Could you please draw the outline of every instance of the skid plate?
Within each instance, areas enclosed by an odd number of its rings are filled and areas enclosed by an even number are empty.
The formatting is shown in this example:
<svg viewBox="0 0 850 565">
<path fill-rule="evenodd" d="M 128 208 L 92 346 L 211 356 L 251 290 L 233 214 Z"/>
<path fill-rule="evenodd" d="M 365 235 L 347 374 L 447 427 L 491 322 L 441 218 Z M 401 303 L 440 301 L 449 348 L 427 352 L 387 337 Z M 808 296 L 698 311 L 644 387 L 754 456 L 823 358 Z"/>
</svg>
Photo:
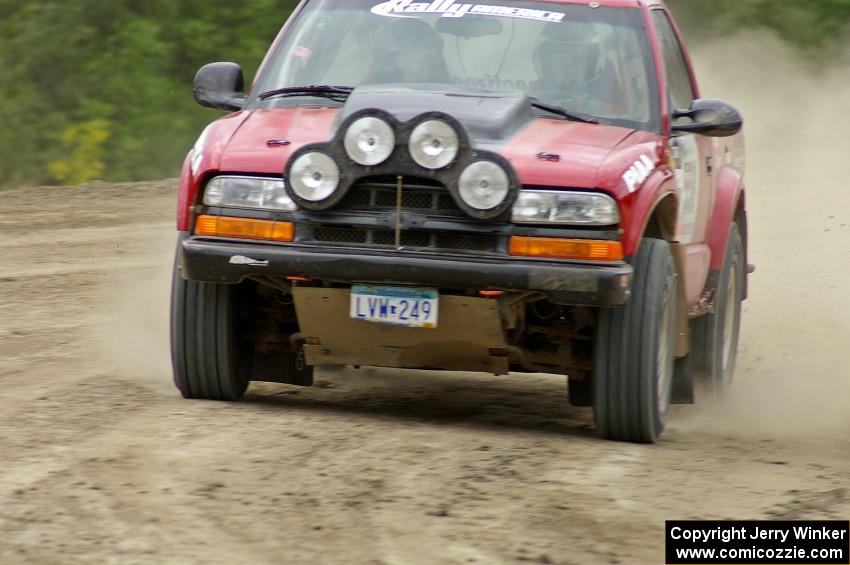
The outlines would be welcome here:
<svg viewBox="0 0 850 565">
<path fill-rule="evenodd" d="M 303 342 L 307 363 L 311 365 L 328 364 L 343 364 L 408 368 L 473 371 L 506 374 L 508 370 L 507 348 L 497 301 L 488 299 L 441 295 L 439 299 L 439 326 L 435 329 L 395 327 L 353 319 L 349 315 L 350 289 L 305 288 L 294 288 L 295 303 L 300 329 L 298 339 Z"/>
</svg>

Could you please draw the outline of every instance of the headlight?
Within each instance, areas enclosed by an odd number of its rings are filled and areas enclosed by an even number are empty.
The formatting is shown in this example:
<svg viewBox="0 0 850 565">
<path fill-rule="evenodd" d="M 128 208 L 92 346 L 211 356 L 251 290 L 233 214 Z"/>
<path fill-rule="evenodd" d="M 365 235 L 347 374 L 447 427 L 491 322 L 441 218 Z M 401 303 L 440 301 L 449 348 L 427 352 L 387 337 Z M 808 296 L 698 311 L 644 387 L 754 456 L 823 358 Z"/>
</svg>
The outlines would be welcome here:
<svg viewBox="0 0 850 565">
<path fill-rule="evenodd" d="M 255 177 L 239 177 L 221 176 L 213 179 L 205 186 L 203 203 L 208 206 L 251 208 L 290 211 L 294 211 L 296 206 L 287 193 L 283 179 L 271 179 Z"/>
<path fill-rule="evenodd" d="M 521 190 L 513 209 L 513 222 L 524 224 L 561 224 L 591 226 L 603 226 L 616 225 L 621 221 L 617 204 L 612 198 L 604 194 L 558 191 L 543 191 Z"/>
<path fill-rule="evenodd" d="M 381 164 L 391 156 L 395 146 L 395 135 L 390 125 L 381 119 L 367 116 L 356 120 L 347 129 L 344 140 L 344 146 L 349 157 L 355 162 L 364 166 L 373 166 Z"/>
<path fill-rule="evenodd" d="M 452 126 L 442 120 L 428 120 L 418 125 L 412 132 L 409 143 L 409 152 L 416 163 L 425 168 L 433 170 L 439 169 L 447 166 L 453 162 L 457 156 L 459 149 L 459 136 Z"/>
<path fill-rule="evenodd" d="M 297 158 L 290 168 L 289 173 L 289 180 L 291 188 L 298 197 L 311 202 L 319 202 L 328 198 L 337 190 L 340 180 L 340 171 L 334 160 L 326 154 L 318 152 L 312 152 L 304 154 Z"/>
<path fill-rule="evenodd" d="M 491 161 L 477 161 L 466 168 L 461 175 L 459 182 L 459 195 L 468 206 L 477 210 L 491 210 L 504 203 L 509 194 L 510 188 L 510 180 L 507 173 L 502 167 Z"/>
</svg>

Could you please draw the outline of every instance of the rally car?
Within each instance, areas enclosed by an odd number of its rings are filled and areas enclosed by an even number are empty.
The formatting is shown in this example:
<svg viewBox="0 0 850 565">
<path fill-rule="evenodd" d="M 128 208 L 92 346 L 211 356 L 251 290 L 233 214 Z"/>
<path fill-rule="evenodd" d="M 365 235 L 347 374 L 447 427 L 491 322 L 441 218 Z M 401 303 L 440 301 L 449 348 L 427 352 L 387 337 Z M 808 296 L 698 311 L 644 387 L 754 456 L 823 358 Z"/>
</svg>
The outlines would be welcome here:
<svg viewBox="0 0 850 565">
<path fill-rule="evenodd" d="M 662 432 L 671 402 L 692 403 L 697 383 L 714 394 L 727 388 L 734 372 L 742 303 L 747 294 L 747 235 L 740 114 L 726 102 L 701 98 L 680 34 L 666 6 L 658 0 L 487 0 L 483 4 L 450 0 L 303 0 L 284 26 L 246 94 L 240 66 L 222 62 L 205 65 L 195 77 L 194 94 L 200 105 L 230 112 L 205 130 L 185 161 L 179 188 L 178 231 L 172 305 L 172 343 L 175 384 L 187 399 L 239 400 L 252 380 L 310 386 L 316 365 L 346 365 L 509 373 L 566 374 L 571 404 L 592 407 L 599 435 L 616 440 L 654 443 Z"/>
</svg>

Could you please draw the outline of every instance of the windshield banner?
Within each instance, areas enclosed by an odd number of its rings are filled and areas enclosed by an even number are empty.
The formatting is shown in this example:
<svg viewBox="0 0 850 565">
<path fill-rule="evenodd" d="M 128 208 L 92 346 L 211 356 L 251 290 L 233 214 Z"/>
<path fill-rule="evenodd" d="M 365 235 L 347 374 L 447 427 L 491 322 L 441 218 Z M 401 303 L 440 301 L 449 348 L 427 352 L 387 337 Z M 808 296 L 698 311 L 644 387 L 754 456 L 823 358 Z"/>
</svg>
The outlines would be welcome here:
<svg viewBox="0 0 850 565">
<path fill-rule="evenodd" d="M 543 21 L 550 22 L 560 22 L 566 17 L 564 13 L 559 12 L 485 4 L 457 3 L 453 0 L 435 0 L 431 2 L 415 2 L 411 0 L 389 0 L 373 7 L 370 11 L 376 15 L 392 17 L 413 17 L 417 14 L 440 14 L 444 17 L 451 18 L 458 18 L 470 15 L 485 15 Z"/>
</svg>

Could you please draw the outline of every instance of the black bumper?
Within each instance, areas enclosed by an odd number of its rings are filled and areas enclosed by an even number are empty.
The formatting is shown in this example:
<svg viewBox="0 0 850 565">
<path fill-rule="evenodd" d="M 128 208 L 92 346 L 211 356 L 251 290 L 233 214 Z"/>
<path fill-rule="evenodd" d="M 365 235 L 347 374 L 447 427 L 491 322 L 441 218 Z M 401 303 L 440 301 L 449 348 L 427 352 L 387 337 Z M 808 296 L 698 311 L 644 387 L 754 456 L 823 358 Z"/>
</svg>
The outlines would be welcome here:
<svg viewBox="0 0 850 565">
<path fill-rule="evenodd" d="M 187 238 L 182 241 L 182 274 L 186 279 L 202 282 L 233 284 L 252 276 L 302 276 L 316 279 L 355 283 L 413 284 L 448 289 L 494 289 L 518 291 L 540 291 L 546 293 L 550 301 L 561 304 L 615 306 L 627 303 L 630 293 L 633 270 L 628 263 L 599 265 L 575 263 L 456 257 L 411 253 L 398 253 L 366 250 L 334 249 L 209 240 L 197 238 Z"/>
</svg>

